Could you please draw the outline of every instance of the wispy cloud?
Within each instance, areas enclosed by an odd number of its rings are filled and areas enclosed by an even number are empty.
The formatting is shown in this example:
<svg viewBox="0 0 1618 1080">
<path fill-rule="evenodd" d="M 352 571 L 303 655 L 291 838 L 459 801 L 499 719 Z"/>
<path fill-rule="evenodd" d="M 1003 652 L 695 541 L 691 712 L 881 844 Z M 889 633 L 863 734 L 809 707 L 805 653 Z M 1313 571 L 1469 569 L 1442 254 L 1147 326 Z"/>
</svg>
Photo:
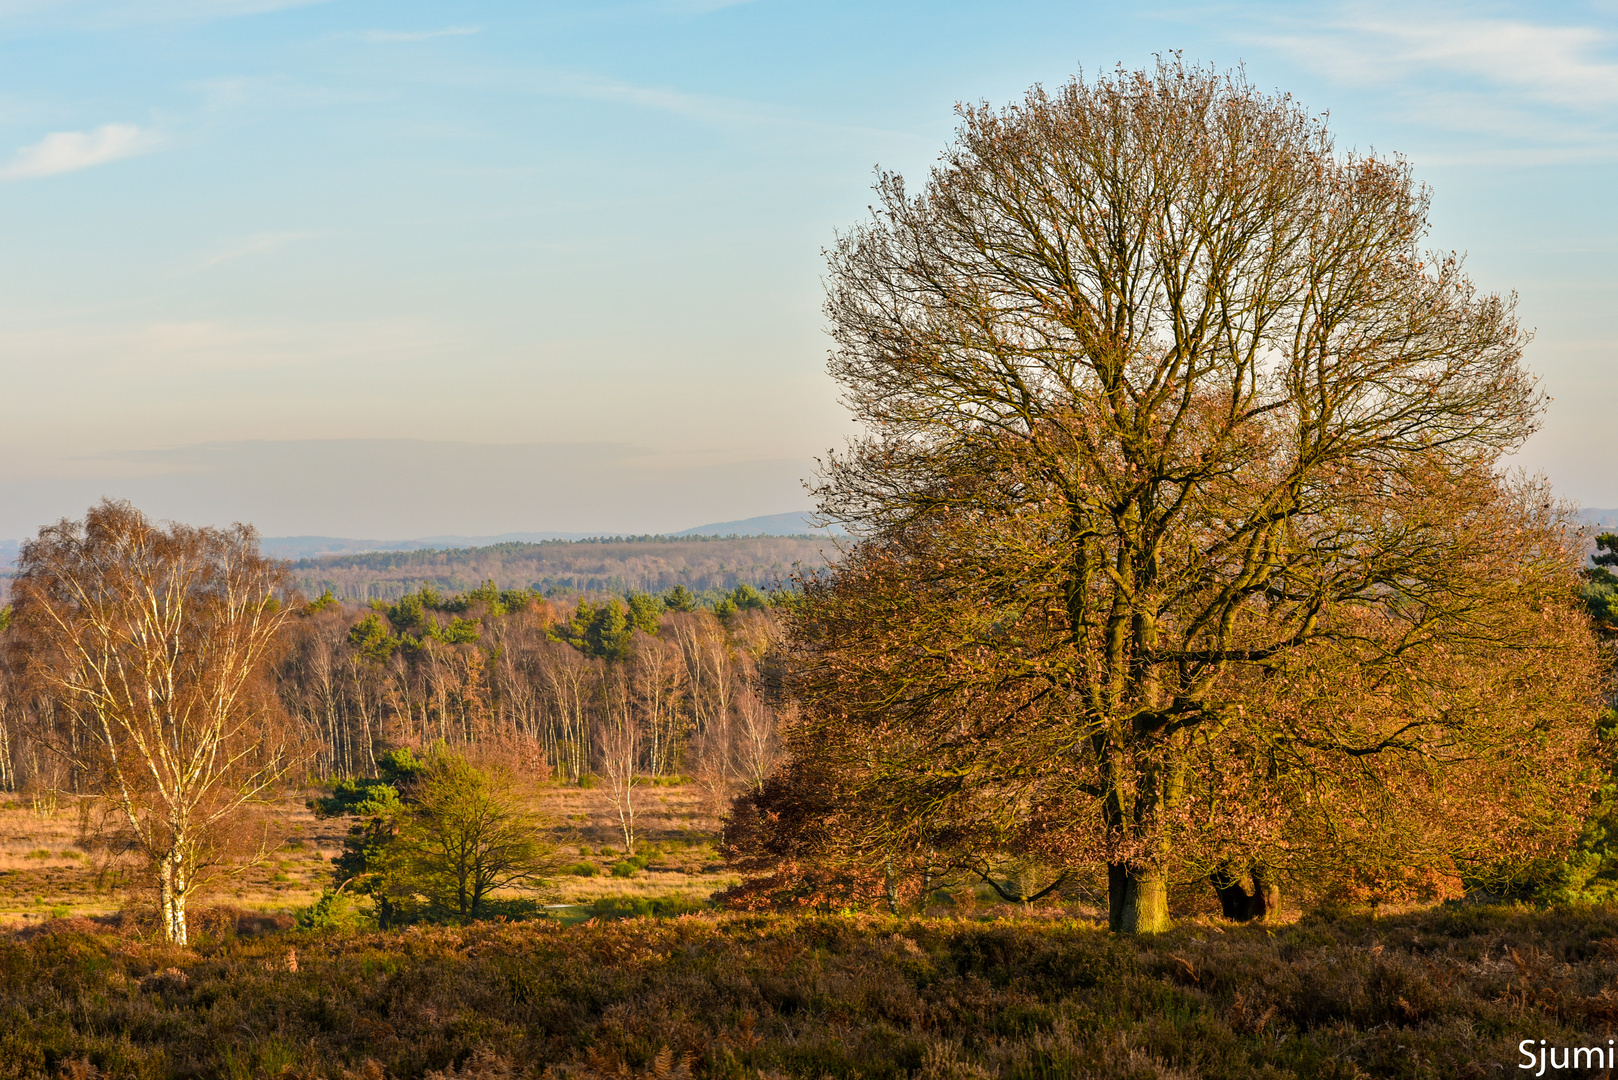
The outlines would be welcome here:
<svg viewBox="0 0 1618 1080">
<path fill-rule="evenodd" d="M 804 133 L 833 134 L 840 138 L 875 135 L 890 145 L 896 140 L 910 141 L 916 137 L 909 133 L 824 120 L 798 109 L 718 95 L 694 93 L 663 87 L 643 85 L 581 72 L 553 71 L 522 80 L 530 89 L 550 95 L 621 104 L 671 114 L 718 127 L 731 128 L 773 128 Z"/>
<path fill-rule="evenodd" d="M 50 133 L 38 143 L 22 148 L 11 164 L 0 169 L 0 179 L 13 180 L 41 177 L 79 170 L 143 153 L 155 147 L 160 141 L 156 133 L 133 124 L 114 123 L 104 125 L 91 131 Z"/>
<path fill-rule="evenodd" d="M 229 18 L 261 14 L 331 2 L 331 0 L 129 0 L 129 2 L 109 4 L 109 8 L 143 20 L 160 21 L 183 19 L 206 19 Z"/>
<path fill-rule="evenodd" d="M 249 106 L 260 107 L 322 108 L 340 105 L 373 104 L 390 100 L 394 94 L 389 88 L 354 84 L 334 86 L 305 83 L 279 75 L 261 76 L 254 75 L 211 78 L 183 84 L 185 88 L 201 96 L 203 111 L 213 113 Z"/>
<path fill-rule="evenodd" d="M 1526 93 L 1544 102 L 1583 109 L 1600 107 L 1618 100 L 1618 60 L 1612 59 L 1613 34 L 1595 27 L 1539 24 L 1519 20 L 1472 18 L 1458 15 L 1441 19 L 1394 16 L 1380 9 L 1349 7 L 1336 18 L 1319 18 L 1295 30 L 1253 36 L 1256 43 L 1282 48 L 1324 68 L 1330 76 L 1362 84 L 1441 72 L 1468 77 L 1484 85 Z"/>
<path fill-rule="evenodd" d="M 1455 7 L 1417 4 L 1407 11 L 1380 2 L 1347 4 L 1302 16 L 1258 17 L 1258 24 L 1235 39 L 1276 52 L 1328 80 L 1389 96 L 1406 122 L 1467 139 L 1464 145 L 1449 147 L 1446 165 L 1550 164 L 1611 159 L 1618 154 L 1618 133 L 1612 107 L 1618 100 L 1618 36 L 1586 16 L 1584 26 L 1562 21 L 1475 16 Z M 1424 161 L 1439 163 L 1430 152 Z"/>
<path fill-rule="evenodd" d="M 276 232 L 270 231 L 255 233 L 247 237 L 239 244 L 206 260 L 201 264 L 202 268 L 211 267 L 246 256 L 267 253 L 289 243 L 319 235 L 316 231 L 302 231 Z"/>
<path fill-rule="evenodd" d="M 371 43 L 411 43 L 446 37 L 468 36 L 480 33 L 484 28 L 480 26 L 453 26 L 437 29 L 414 31 L 371 30 L 359 32 L 353 36 L 359 40 Z"/>
</svg>

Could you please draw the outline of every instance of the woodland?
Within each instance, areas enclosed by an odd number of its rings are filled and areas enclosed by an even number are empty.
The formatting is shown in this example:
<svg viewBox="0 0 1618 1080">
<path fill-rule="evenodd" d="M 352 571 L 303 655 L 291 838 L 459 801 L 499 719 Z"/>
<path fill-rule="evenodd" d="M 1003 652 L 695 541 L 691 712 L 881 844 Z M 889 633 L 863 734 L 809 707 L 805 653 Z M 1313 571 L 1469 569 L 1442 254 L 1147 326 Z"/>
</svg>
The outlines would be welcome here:
<svg viewBox="0 0 1618 1080">
<path fill-rule="evenodd" d="M 391 603 L 343 604 L 328 592 L 253 621 L 227 611 L 206 629 L 244 654 L 256 646 L 233 638 L 256 633 L 274 641 L 224 689 L 216 672 L 170 669 L 162 684 L 194 679 L 185 708 L 235 710 L 180 734 L 173 700 L 153 715 L 124 716 L 122 732 L 87 727 L 75 697 L 131 698 L 128 684 L 107 685 L 108 667 L 164 664 L 195 643 L 174 623 L 145 627 L 121 644 L 136 655 L 86 661 L 74 652 L 66 673 L 39 665 L 39 643 L 23 643 L 21 618 L 8 629 L 13 646 L 0 719 L 0 765 L 6 785 L 19 793 L 91 803 L 115 786 L 117 805 L 102 828 L 102 845 L 191 866 L 188 877 L 163 888 L 175 940 L 185 940 L 184 902 L 239 865 L 266 856 L 276 841 L 269 819 L 246 825 L 288 785 L 336 785 L 364 797 L 377 776 L 401 790 L 425 768 L 412 769 L 410 748 L 481 778 L 520 775 L 523 787 L 546 783 L 598 786 L 612 805 L 625 855 L 635 855 L 637 798 L 676 777 L 718 808 L 774 770 L 782 703 L 765 700 L 778 628 L 771 596 L 743 584 L 702 607 L 698 595 L 678 586 L 660 595 L 586 596 L 555 603 L 525 589 L 501 590 L 492 583 L 448 597 L 425 585 Z M 109 503 L 93 510 L 82 533 L 64 527 L 61 546 L 80 559 L 100 540 L 122 547 L 135 535 L 156 546 L 234 545 L 235 565 L 288 583 L 288 569 L 247 550 L 252 535 L 154 527 L 131 507 Z M 101 584 L 119 594 L 92 633 L 98 646 L 130 617 L 123 582 Z M 155 557 L 170 565 L 123 567 L 135 577 L 173 570 L 173 550 Z M 28 598 L 36 569 L 26 560 L 18 594 Z M 140 637 L 167 630 L 171 641 L 153 650 Z M 150 832 L 153 815 L 176 825 Z M 81 649 L 80 628 L 65 648 Z"/>
<path fill-rule="evenodd" d="M 1618 714 L 1613 710 L 1618 534 L 1591 535 L 1545 483 L 1506 466 L 1545 416 L 1511 298 L 1479 290 L 1456 255 L 1423 250 L 1431 198 L 1402 159 L 1339 152 L 1321 117 L 1226 74 L 1165 60 L 1153 69 L 1032 90 L 1014 106 L 963 105 L 956 138 L 918 188 L 883 172 L 870 215 L 828 250 L 829 371 L 864 434 L 824 461 L 814 489 L 820 519 L 846 530 L 833 559 L 815 539 L 649 539 L 346 556 L 292 565 L 264 556 L 255 531 L 159 523 L 112 499 L 24 544 L 0 632 L 0 783 L 41 820 L 72 806 L 78 850 L 129 872 L 119 909 L 38 918 L 1 948 L 0 1076 L 580 1076 L 1488 1076 L 1518 1068 L 1522 1046 L 1595 1049 L 1618 1037 Z M 288 849 L 295 804 L 334 839 L 306 902 L 278 911 L 224 905 L 229 883 Z M 590 894 L 580 881 L 691 880 L 710 873 L 707 888 Z M 674 791 L 704 822 L 671 829 Z"/>
<path fill-rule="evenodd" d="M 525 588 L 544 594 L 663 592 L 678 585 L 700 594 L 728 592 L 743 584 L 763 589 L 787 583 L 796 567 L 819 568 L 838 557 L 835 543 L 823 537 L 644 537 L 608 537 L 583 541 L 509 542 L 474 548 L 381 552 L 302 559 L 293 562 L 296 585 L 310 597 L 329 591 L 344 601 L 393 600 L 426 584 L 444 593 L 467 592 L 493 580 L 501 588 Z"/>
</svg>

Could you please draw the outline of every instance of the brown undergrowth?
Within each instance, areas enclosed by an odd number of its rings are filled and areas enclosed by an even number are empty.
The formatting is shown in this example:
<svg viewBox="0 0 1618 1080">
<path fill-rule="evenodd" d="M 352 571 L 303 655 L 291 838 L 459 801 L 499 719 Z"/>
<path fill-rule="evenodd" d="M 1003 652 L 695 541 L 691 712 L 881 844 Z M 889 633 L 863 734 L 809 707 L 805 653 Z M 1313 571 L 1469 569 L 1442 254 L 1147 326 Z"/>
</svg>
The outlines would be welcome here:
<svg viewBox="0 0 1618 1080">
<path fill-rule="evenodd" d="M 1132 941 L 1074 920 L 889 919 L 874 917 L 710 916 L 579 925 L 499 924 L 386 933 L 203 935 L 186 950 L 100 932 L 87 920 L 64 921 L 0 942 L 0 1077 L 327 1077 L 333 1080 L 660 1077 L 1484 1077 L 1515 1074 L 1519 1040 L 1605 1045 L 1618 1019 L 1618 908 L 1523 911 L 1467 907 L 1384 919 L 1308 920 L 1270 930 L 1196 919 L 1162 936 Z"/>
</svg>

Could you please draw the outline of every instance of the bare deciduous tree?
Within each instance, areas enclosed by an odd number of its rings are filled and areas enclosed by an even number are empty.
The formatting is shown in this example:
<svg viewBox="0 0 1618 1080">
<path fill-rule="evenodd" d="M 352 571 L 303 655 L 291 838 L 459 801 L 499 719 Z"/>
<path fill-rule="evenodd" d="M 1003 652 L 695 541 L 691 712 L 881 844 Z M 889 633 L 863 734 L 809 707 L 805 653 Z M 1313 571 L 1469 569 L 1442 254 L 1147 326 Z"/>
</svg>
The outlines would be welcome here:
<svg viewBox="0 0 1618 1080">
<path fill-rule="evenodd" d="M 554 717 L 554 752 L 558 770 L 565 778 L 578 779 L 588 770 L 591 730 L 591 711 L 602 676 L 602 664 L 563 644 L 551 642 L 541 672 Z"/>
<path fill-rule="evenodd" d="M 154 525 L 127 503 L 105 501 L 90 510 L 84 522 L 62 521 L 23 546 L 15 584 L 17 641 L 31 675 L 59 701 L 59 722 L 45 735 L 114 817 L 155 873 L 165 938 L 185 942 L 187 901 L 211 876 L 242 854 L 243 810 L 263 798 L 302 758 L 300 745 L 263 677 L 287 614 L 283 565 L 262 556 L 254 530 L 240 524 L 228 530 Z"/>
<path fill-rule="evenodd" d="M 597 764 L 607 784 L 608 794 L 618 817 L 626 853 L 633 856 L 636 838 L 634 794 L 641 757 L 642 733 L 634 713 L 627 676 L 622 667 L 615 665 L 608 672 L 603 684 L 604 714 L 596 726 L 594 737 Z"/>
<path fill-rule="evenodd" d="M 688 720 L 684 691 L 686 686 L 686 672 L 679 646 L 661 637 L 638 633 L 633 638 L 629 663 L 630 688 L 645 731 L 647 766 L 653 777 L 659 777 L 673 771 L 682 748 Z"/>
</svg>

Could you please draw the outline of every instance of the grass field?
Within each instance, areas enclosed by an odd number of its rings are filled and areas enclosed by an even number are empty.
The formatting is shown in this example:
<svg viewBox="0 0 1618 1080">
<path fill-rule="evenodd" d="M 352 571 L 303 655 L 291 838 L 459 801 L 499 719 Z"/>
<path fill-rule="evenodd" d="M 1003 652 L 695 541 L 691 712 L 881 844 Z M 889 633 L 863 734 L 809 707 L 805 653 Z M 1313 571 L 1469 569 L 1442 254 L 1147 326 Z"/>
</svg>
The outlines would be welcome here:
<svg viewBox="0 0 1618 1080">
<path fill-rule="evenodd" d="M 623 861 L 623 841 L 615 811 L 604 790 L 555 785 L 541 788 L 541 805 L 555 823 L 550 838 L 572 871 L 556 875 L 540 895 L 549 903 L 582 904 L 601 897 L 658 897 L 678 894 L 698 901 L 739 880 L 720 865 L 714 843 L 718 825 L 697 785 L 677 784 L 636 788 L 638 851 L 651 859 L 628 876 L 613 876 L 612 867 Z M 77 805 L 61 797 L 53 807 L 21 799 L 0 803 L 0 928 L 17 929 L 60 917 L 106 915 L 142 899 L 127 864 L 112 859 L 82 835 Z M 289 838 L 270 858 L 224 881 L 201 902 L 263 912 L 291 912 L 312 902 L 330 882 L 330 861 L 340 852 L 350 819 L 318 817 L 304 805 L 316 791 L 287 798 L 278 809 L 279 826 Z"/>
<path fill-rule="evenodd" d="M 334 1080 L 506 1080 L 517 1077 L 877 1077 L 958 1080 L 987 1077 L 1218 1078 L 1500 1077 L 1518 1075 L 1522 1039 L 1560 1047 L 1606 1045 L 1618 1016 L 1618 911 L 1463 908 L 1379 919 L 1306 920 L 1272 929 L 1189 919 L 1171 933 L 1141 941 L 1115 937 L 1086 921 L 709 915 L 562 926 L 544 922 L 379 933 L 268 931 L 266 921 L 215 919 L 190 949 L 94 931 L 88 920 L 59 920 L 0 941 L 0 1077 L 325 1077 Z"/>
</svg>

